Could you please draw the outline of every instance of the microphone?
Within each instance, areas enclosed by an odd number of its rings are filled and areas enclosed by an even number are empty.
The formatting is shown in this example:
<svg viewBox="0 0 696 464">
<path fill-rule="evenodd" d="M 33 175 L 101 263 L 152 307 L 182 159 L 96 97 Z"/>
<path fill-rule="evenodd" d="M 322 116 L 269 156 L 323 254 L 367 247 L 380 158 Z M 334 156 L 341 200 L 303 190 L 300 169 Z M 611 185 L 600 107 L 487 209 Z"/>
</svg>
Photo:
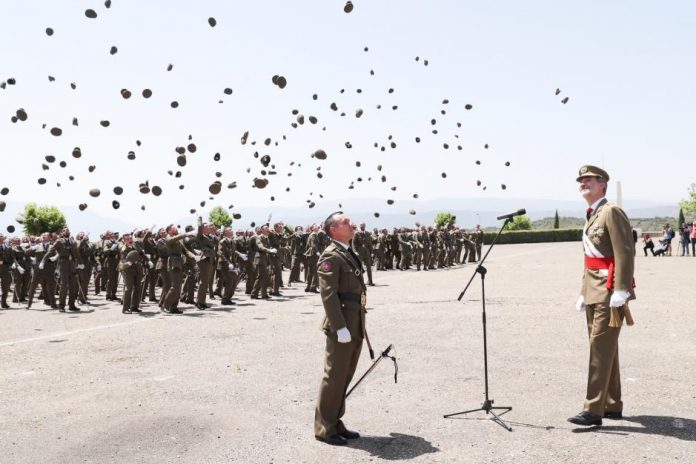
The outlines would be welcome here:
<svg viewBox="0 0 696 464">
<path fill-rule="evenodd" d="M 497 217 L 497 220 L 501 220 L 506 219 L 504 220 L 512 219 L 513 217 L 526 214 L 526 209 L 520 209 L 515 212 L 507 214 Z"/>
</svg>

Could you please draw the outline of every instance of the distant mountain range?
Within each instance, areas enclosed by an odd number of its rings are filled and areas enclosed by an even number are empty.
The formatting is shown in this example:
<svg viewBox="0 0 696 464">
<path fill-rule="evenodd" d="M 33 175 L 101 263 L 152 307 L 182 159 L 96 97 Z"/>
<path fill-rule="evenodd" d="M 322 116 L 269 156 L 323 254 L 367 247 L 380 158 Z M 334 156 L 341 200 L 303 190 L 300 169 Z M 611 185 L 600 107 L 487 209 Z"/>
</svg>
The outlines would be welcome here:
<svg viewBox="0 0 696 464">
<path fill-rule="evenodd" d="M 438 212 L 447 211 L 457 216 L 457 225 L 469 227 L 479 224 L 483 227 L 492 227 L 499 223 L 495 217 L 523 208 L 527 209 L 527 214 L 533 221 L 554 216 L 557 209 L 560 216 L 582 218 L 586 207 L 585 202 L 542 199 L 482 199 L 474 198 L 458 199 L 448 198 L 433 200 L 398 200 L 391 206 L 387 205 L 386 199 L 370 199 L 350 199 L 342 202 L 342 209 L 357 223 L 365 222 L 369 227 L 390 228 L 400 226 L 411 226 L 418 222 L 429 226 Z M 272 222 L 279 221 L 294 225 L 305 225 L 322 221 L 327 215 L 336 210 L 334 206 L 318 205 L 313 208 L 280 207 L 275 206 L 267 208 L 235 208 L 234 212 L 242 214 L 242 219 L 236 222 L 238 227 L 245 228 L 252 223 L 263 224 L 272 212 Z M 67 217 L 70 228 L 74 231 L 88 231 L 94 237 L 105 230 L 129 231 L 138 226 L 130 222 L 126 214 L 120 215 L 115 211 L 113 215 L 104 215 L 89 209 L 80 212 L 77 208 L 57 205 Z M 663 202 L 639 200 L 624 200 L 624 208 L 630 218 L 677 217 L 678 205 Z M 8 202 L 5 212 L 0 213 L 0 230 L 4 231 L 11 223 L 20 231 L 22 229 L 13 219 L 23 211 L 24 203 Z M 178 218 L 174 223 L 183 226 L 192 223 L 192 217 Z M 374 216 L 375 211 L 380 213 L 379 219 Z M 417 214 L 408 214 L 412 208 Z"/>
</svg>

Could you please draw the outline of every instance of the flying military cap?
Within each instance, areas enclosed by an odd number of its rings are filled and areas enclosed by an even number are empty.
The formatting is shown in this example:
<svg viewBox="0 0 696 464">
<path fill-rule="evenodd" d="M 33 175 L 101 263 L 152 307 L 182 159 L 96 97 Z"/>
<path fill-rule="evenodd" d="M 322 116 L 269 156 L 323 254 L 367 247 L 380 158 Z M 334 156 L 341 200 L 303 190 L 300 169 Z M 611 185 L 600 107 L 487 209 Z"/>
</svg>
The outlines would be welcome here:
<svg viewBox="0 0 696 464">
<path fill-rule="evenodd" d="M 604 170 L 598 167 L 590 165 L 585 165 L 580 168 L 578 176 L 576 179 L 577 182 L 580 182 L 582 178 L 587 177 L 601 177 L 603 180 L 608 182 L 610 178 L 608 173 Z"/>
</svg>

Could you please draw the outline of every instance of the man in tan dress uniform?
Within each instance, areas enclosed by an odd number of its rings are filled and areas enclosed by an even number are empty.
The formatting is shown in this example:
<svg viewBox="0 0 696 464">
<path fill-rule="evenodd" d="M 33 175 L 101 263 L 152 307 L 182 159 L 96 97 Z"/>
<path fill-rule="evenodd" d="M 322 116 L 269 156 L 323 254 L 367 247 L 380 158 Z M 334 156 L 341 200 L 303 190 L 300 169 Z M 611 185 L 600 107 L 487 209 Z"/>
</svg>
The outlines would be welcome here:
<svg viewBox="0 0 696 464">
<path fill-rule="evenodd" d="M 324 373 L 321 383 L 315 412 L 314 433 L 317 440 L 333 445 L 347 445 L 347 440 L 359 438 L 359 434 L 347 429 L 341 419 L 345 411 L 345 395 L 357 366 L 365 333 L 365 285 L 363 280 L 362 265 L 358 256 L 349 246 L 354 234 L 354 227 L 349 218 L 340 211 L 328 217 L 324 223 L 324 229 L 332 241 L 319 258 L 318 271 L 320 291 L 326 315 L 322 324 L 322 329 L 326 335 L 326 349 L 324 359 Z"/>
<path fill-rule="evenodd" d="M 618 347 L 620 328 L 625 317 L 628 323 L 632 324 L 627 302 L 636 298 L 633 291 L 634 247 L 630 222 L 622 209 L 605 198 L 609 176 L 607 172 L 595 166 L 586 165 L 581 168 L 577 180 L 580 184 L 580 192 L 588 204 L 587 219 L 583 234 L 583 243 L 585 258 L 585 266 L 580 294 L 576 306 L 579 311 L 585 310 L 590 344 L 590 356 L 586 397 L 583 411 L 567 420 L 572 423 L 584 426 L 602 425 L 602 418 L 621 419 L 623 406 L 621 394 Z"/>
</svg>

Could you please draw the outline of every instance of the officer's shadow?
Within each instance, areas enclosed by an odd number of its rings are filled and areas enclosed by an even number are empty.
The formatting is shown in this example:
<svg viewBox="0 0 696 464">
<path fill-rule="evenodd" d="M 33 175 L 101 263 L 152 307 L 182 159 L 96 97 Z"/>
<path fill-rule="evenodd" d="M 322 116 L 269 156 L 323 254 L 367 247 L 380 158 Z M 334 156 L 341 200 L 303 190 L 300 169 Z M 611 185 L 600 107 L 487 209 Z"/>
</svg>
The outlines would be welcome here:
<svg viewBox="0 0 696 464">
<path fill-rule="evenodd" d="M 639 426 L 617 425 L 606 425 L 610 421 L 605 420 L 603 427 L 597 427 L 578 429 L 573 429 L 573 433 L 593 432 L 598 433 L 621 433 L 623 434 L 636 433 L 665 436 L 687 441 L 696 441 L 696 420 L 670 416 L 660 416 L 642 415 L 629 417 L 624 416 L 623 421 L 634 423 Z"/>
<path fill-rule="evenodd" d="M 430 442 L 421 437 L 397 433 L 390 433 L 390 436 L 381 437 L 375 436 L 363 436 L 356 440 L 349 441 L 349 447 L 363 450 L 368 452 L 373 456 L 383 459 L 390 460 L 412 459 L 422 455 L 431 453 L 440 452 L 439 448 L 432 446 Z"/>
</svg>

